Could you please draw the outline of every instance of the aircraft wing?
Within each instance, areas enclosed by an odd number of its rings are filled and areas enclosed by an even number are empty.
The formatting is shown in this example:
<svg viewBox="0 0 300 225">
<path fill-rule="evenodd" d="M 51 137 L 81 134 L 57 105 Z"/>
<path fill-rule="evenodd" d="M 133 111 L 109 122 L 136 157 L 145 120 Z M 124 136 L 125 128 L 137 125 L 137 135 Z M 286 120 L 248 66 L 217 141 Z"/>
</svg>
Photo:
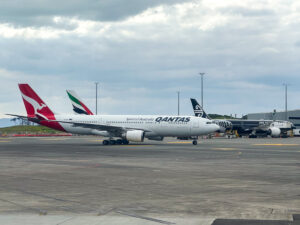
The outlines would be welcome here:
<svg viewBox="0 0 300 225">
<path fill-rule="evenodd" d="M 25 119 L 29 118 L 26 116 L 13 114 L 4 114 L 7 115 L 21 118 L 27 118 Z"/>
<path fill-rule="evenodd" d="M 78 127 L 94 129 L 101 131 L 107 131 L 107 132 L 115 134 L 120 135 L 125 132 L 129 130 L 141 130 L 147 132 L 151 132 L 149 131 L 144 129 L 125 127 L 115 126 L 100 124 L 85 123 L 68 121 L 54 120 L 47 120 L 50 122 L 57 122 L 61 123 L 72 124 L 74 128 L 75 127 Z"/>
<path fill-rule="evenodd" d="M 24 119 L 26 119 L 33 122 L 38 122 L 41 120 L 39 118 L 35 117 L 30 117 L 21 115 L 11 114 L 4 114 L 7 115 L 12 116 Z"/>
</svg>

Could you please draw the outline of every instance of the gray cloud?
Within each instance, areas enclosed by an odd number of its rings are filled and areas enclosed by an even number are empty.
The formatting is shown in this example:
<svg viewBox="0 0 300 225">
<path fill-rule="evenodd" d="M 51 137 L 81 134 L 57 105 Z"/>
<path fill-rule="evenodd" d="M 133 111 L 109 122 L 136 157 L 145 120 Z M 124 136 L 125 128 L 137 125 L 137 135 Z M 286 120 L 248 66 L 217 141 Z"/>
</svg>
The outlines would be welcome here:
<svg viewBox="0 0 300 225">
<path fill-rule="evenodd" d="M 114 16 L 114 22 L 107 22 L 108 27 L 104 32 L 98 33 L 103 27 L 102 23 L 94 25 L 84 34 L 71 31 L 74 27 L 66 20 L 59 24 L 55 29 L 67 31 L 54 38 L 44 38 L 35 33 L 29 37 L 22 33 L 6 37 L 0 36 L 0 68 L 7 72 L 0 72 L 1 81 L 0 112 L 17 112 L 24 109 L 16 86 L 18 82 L 29 82 L 54 110 L 60 112 L 70 112 L 71 108 L 65 95 L 65 89 L 70 88 L 76 90 L 92 109 L 94 104 L 94 81 L 100 81 L 100 105 L 102 113 L 131 114 L 176 113 L 176 91 L 180 89 L 182 98 L 182 113 L 192 114 L 189 97 L 200 97 L 200 81 L 197 72 L 205 71 L 205 107 L 208 112 L 227 114 L 233 113 L 244 114 L 249 112 L 266 111 L 283 108 L 283 82 L 291 83 L 289 108 L 299 108 L 298 100 L 292 96 L 299 96 L 298 88 L 300 81 L 299 74 L 300 66 L 298 62 L 300 55 L 299 48 L 295 48 L 295 43 L 299 42 L 298 30 L 300 26 L 289 17 L 292 13 L 286 9 L 279 13 L 268 6 L 258 11 L 268 13 L 251 12 L 260 16 L 250 16 L 242 10 L 239 14 L 236 6 L 230 7 L 224 13 L 224 6 L 214 9 L 206 8 L 200 3 L 176 10 L 174 6 L 168 6 L 156 14 L 151 9 L 145 20 L 138 16 L 130 21 L 122 19 L 135 13 L 127 13 L 117 16 L 113 8 L 108 7 L 105 12 Z M 33 26 L 38 26 L 37 16 L 53 17 L 54 13 L 46 13 L 38 2 L 33 14 L 34 21 L 29 23 Z M 88 18 L 96 21 L 99 16 L 96 11 L 89 15 L 83 5 L 83 10 L 78 15 L 82 18 Z M 78 13 L 74 8 L 62 15 L 71 17 Z M 147 3 L 139 11 L 151 6 Z M 28 19 L 32 16 L 20 15 L 20 16 Z M 37 32 L 44 32 L 37 27 Z M 1 77 L 1 73 L 9 75 Z"/>
<path fill-rule="evenodd" d="M 174 4 L 185 0 L 149 0 L 145 1 L 137 0 L 125 0 L 127 1 L 119 0 L 84 0 L 86 1 L 78 0 L 63 0 L 65 1 L 57 0 L 32 0 L 28 1 L 14 0 L 2 1 L 0 9 L 0 22 L 12 24 L 16 26 L 29 26 L 33 27 L 46 26 L 53 26 L 57 27 L 61 26 L 54 23 L 52 18 L 56 16 L 76 18 L 85 20 L 104 21 L 118 21 L 137 14 L 151 7 L 164 4 Z M 67 27 L 70 29 L 73 27 Z"/>
<path fill-rule="evenodd" d="M 255 9 L 247 7 L 225 7 L 221 9 L 222 12 L 226 14 L 231 14 L 240 15 L 246 17 L 263 17 L 273 15 L 275 15 L 275 13 L 273 10 L 267 9 Z"/>
</svg>

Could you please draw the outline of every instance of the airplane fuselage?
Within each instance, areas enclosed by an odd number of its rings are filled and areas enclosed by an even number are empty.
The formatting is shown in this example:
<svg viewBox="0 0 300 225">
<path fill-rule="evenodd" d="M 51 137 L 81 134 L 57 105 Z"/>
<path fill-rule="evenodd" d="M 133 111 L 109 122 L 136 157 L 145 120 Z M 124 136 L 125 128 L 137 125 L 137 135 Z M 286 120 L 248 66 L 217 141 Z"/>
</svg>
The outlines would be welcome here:
<svg viewBox="0 0 300 225">
<path fill-rule="evenodd" d="M 161 116 L 157 115 L 55 115 L 56 121 L 64 121 L 67 123 L 59 122 L 60 126 L 67 132 L 77 134 L 92 135 L 111 136 L 111 133 L 104 130 L 79 126 L 76 126 L 76 123 L 91 125 L 105 125 L 114 127 L 121 127 L 125 130 L 145 130 L 145 137 L 168 136 L 180 137 L 193 136 L 198 136 L 211 133 L 218 130 L 219 126 L 213 124 L 211 120 L 192 116 L 169 116 L 165 115 Z M 46 124 L 41 121 L 40 124 L 52 127 L 51 123 Z"/>
</svg>

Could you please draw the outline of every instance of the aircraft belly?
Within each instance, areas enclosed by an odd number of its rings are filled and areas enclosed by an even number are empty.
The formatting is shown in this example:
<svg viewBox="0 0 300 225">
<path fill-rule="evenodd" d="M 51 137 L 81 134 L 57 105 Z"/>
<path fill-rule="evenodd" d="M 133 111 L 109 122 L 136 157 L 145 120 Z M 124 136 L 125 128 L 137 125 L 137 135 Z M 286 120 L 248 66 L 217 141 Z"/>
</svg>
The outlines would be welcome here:
<svg viewBox="0 0 300 225">
<path fill-rule="evenodd" d="M 92 133 L 90 128 L 75 127 L 71 124 L 61 123 L 60 124 L 66 131 L 66 132 L 70 133 L 79 134 L 88 135 L 92 135 Z"/>
<path fill-rule="evenodd" d="M 202 132 L 205 130 L 201 129 L 197 128 L 197 129 L 192 128 L 190 134 L 192 136 L 198 136 L 203 134 L 204 133 L 206 132 Z"/>
<path fill-rule="evenodd" d="M 192 128 L 191 131 L 191 136 L 197 136 L 206 134 L 211 133 L 204 127 L 202 128 Z"/>
<path fill-rule="evenodd" d="M 152 131 L 158 135 L 163 136 L 188 136 L 190 132 L 190 128 L 186 126 L 180 125 L 171 125 L 167 124 L 169 125 L 160 125 L 153 127 Z"/>
</svg>

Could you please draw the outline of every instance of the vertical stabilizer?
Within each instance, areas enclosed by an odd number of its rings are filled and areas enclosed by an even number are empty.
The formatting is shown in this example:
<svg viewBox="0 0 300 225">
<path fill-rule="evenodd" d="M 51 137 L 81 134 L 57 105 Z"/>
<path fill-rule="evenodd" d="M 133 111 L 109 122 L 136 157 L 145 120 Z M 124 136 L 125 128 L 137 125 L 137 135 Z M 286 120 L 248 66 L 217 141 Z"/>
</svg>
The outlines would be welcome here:
<svg viewBox="0 0 300 225">
<path fill-rule="evenodd" d="M 66 91 L 71 102 L 73 107 L 73 111 L 77 114 L 93 115 L 93 114 L 89 109 L 78 96 L 75 92 L 76 91 L 70 90 L 66 90 Z"/>
<path fill-rule="evenodd" d="M 27 116 L 30 118 L 38 119 L 33 122 L 36 122 L 40 124 L 51 128 L 56 130 L 65 131 L 63 127 L 59 123 L 55 121 L 50 121 L 52 120 L 56 120 L 54 113 L 51 110 L 45 103 L 35 92 L 28 84 L 19 84 L 19 88 L 21 92 L 22 98 L 27 112 Z"/>
<path fill-rule="evenodd" d="M 193 107 L 194 113 L 196 117 L 200 117 L 210 119 L 208 115 L 207 115 L 203 109 L 197 101 L 196 99 L 191 99 L 193 98 L 190 99 Z"/>
<path fill-rule="evenodd" d="M 33 89 L 27 84 L 19 84 L 19 88 L 21 92 L 22 97 L 27 113 L 28 117 L 38 117 L 44 119 L 52 119 L 54 118 L 54 114 L 41 98 L 37 95 Z"/>
</svg>

